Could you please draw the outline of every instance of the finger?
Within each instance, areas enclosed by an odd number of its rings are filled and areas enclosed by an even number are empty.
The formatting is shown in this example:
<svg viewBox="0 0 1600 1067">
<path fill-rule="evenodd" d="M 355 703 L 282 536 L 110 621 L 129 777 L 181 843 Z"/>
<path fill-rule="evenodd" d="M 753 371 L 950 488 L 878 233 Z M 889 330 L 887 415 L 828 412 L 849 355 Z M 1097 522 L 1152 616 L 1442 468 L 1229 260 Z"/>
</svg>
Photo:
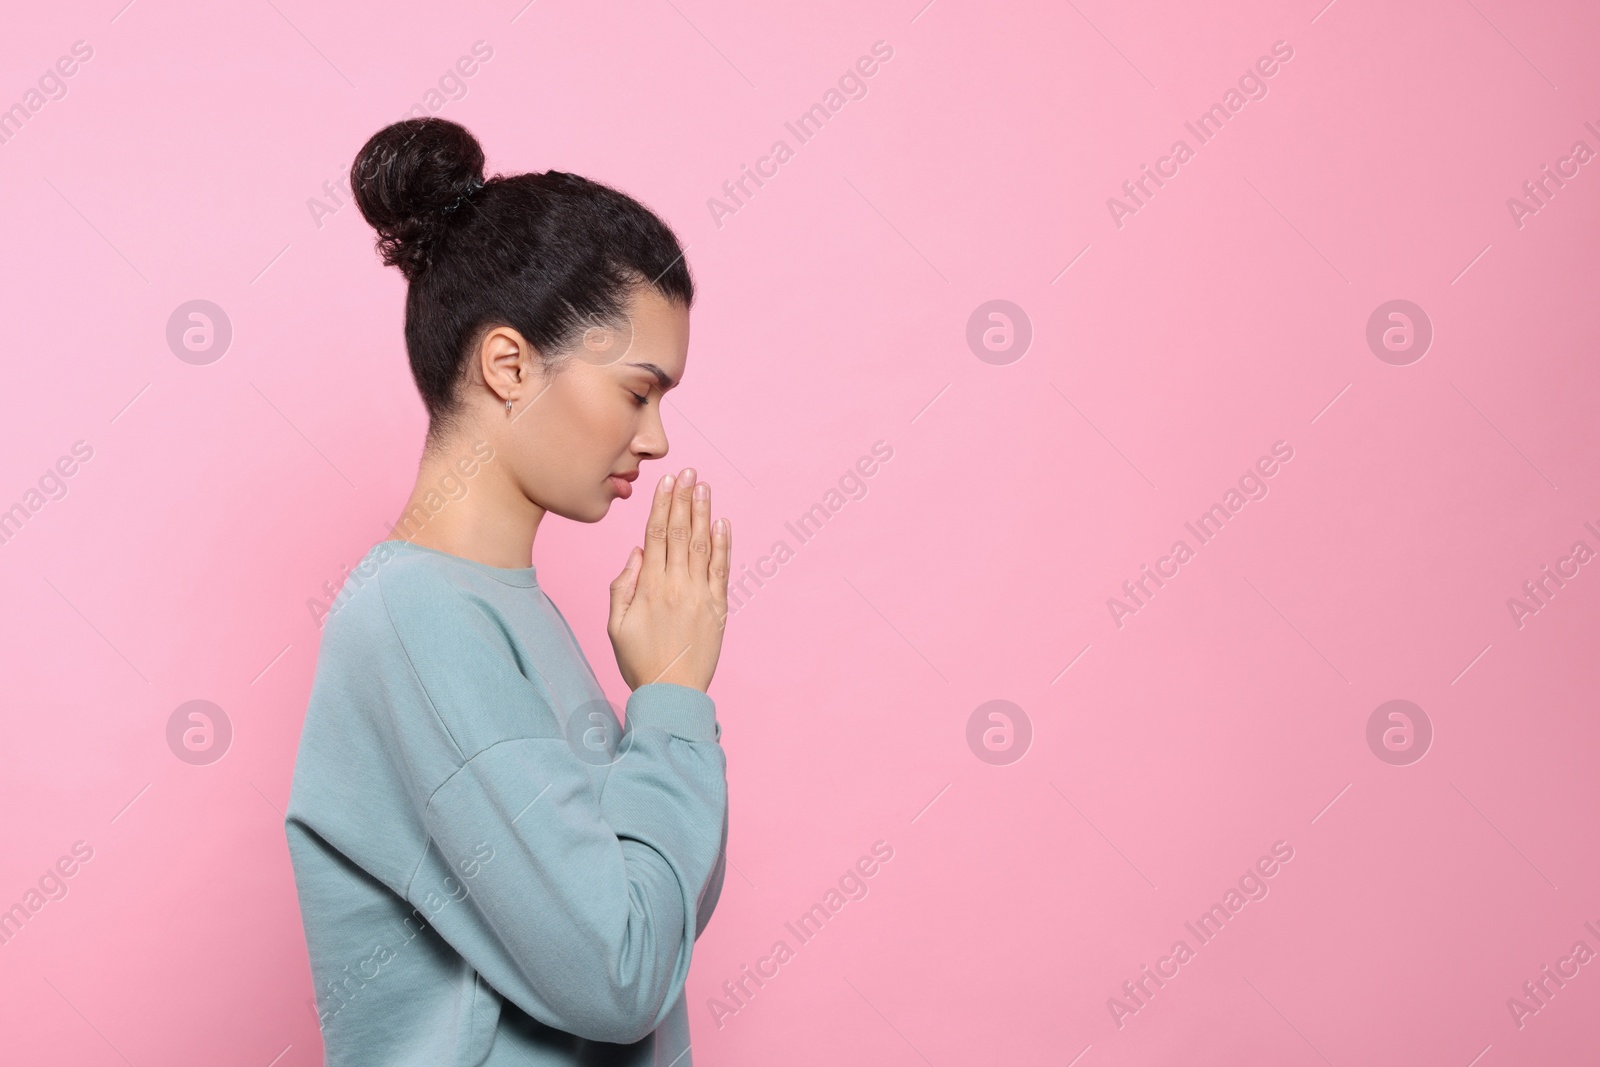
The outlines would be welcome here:
<svg viewBox="0 0 1600 1067">
<path fill-rule="evenodd" d="M 641 576 L 659 574 L 665 570 L 668 551 L 668 527 L 674 482 L 673 476 L 669 474 L 659 480 L 647 521 L 641 572 Z"/>
<path fill-rule="evenodd" d="M 711 548 L 710 527 L 711 500 L 709 484 L 698 480 L 692 491 L 691 519 L 688 567 L 690 575 L 698 582 L 706 581 Z"/>
<path fill-rule="evenodd" d="M 722 518 L 712 525 L 712 550 L 709 565 L 709 577 L 713 601 L 720 617 L 725 619 L 727 612 L 727 587 L 731 562 L 731 525 L 726 518 Z"/>
<path fill-rule="evenodd" d="M 642 557 L 642 551 L 635 545 L 630 551 L 627 562 L 621 573 L 610 585 L 610 616 L 613 621 L 619 619 L 630 605 L 637 587 L 637 563 Z"/>
<path fill-rule="evenodd" d="M 687 577 L 688 573 L 688 544 L 692 504 L 691 496 L 695 478 L 694 468 L 685 468 L 681 473 L 671 494 L 671 509 L 668 521 L 667 552 L 666 566 L 668 571 Z"/>
</svg>

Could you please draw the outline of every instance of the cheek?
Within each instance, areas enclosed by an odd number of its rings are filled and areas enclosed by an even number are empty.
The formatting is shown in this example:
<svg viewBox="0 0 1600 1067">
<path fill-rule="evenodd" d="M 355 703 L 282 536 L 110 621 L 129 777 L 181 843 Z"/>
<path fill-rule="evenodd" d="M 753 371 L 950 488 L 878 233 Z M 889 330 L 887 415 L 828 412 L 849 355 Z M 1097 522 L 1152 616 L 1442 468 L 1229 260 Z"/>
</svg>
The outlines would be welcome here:
<svg viewBox="0 0 1600 1067">
<path fill-rule="evenodd" d="M 632 399 L 612 382 L 609 388 L 584 388 L 553 392 L 539 402 L 527 418 L 539 420 L 539 450 L 549 464 L 586 480 L 589 473 L 598 470 L 603 474 L 616 466 L 617 457 L 628 449 L 637 422 Z M 547 402 L 551 402 L 548 411 L 537 410 Z"/>
<path fill-rule="evenodd" d="M 614 466 L 618 455 L 626 450 L 637 429 L 639 409 L 633 399 L 624 392 L 620 400 L 610 397 L 601 398 L 588 405 L 585 413 L 587 439 L 579 445 L 609 468 Z"/>
</svg>

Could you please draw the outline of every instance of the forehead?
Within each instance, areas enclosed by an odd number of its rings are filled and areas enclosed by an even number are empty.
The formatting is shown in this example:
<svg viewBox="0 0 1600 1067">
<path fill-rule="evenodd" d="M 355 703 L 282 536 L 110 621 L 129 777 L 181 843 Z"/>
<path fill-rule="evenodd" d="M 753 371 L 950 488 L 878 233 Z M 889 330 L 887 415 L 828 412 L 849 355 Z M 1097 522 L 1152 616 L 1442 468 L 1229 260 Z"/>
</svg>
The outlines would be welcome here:
<svg viewBox="0 0 1600 1067">
<path fill-rule="evenodd" d="M 689 313 L 687 309 L 662 297 L 653 287 L 643 287 L 636 291 L 630 303 L 629 315 L 633 323 L 627 353 L 621 361 L 625 367 L 650 373 L 658 378 L 664 375 L 672 385 L 681 379 L 686 364 L 689 336 Z"/>
</svg>

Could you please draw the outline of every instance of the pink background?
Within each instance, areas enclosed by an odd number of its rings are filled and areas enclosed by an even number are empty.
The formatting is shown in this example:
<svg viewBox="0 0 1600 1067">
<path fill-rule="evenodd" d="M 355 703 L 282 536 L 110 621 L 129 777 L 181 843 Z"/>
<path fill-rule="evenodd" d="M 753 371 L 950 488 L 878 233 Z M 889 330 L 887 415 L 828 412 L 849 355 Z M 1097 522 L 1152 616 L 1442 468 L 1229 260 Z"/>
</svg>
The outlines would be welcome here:
<svg viewBox="0 0 1600 1067">
<path fill-rule="evenodd" d="M 667 401 L 672 468 L 695 464 L 737 526 L 736 561 L 753 567 L 782 539 L 794 552 L 734 617 L 714 686 L 731 782 L 730 874 L 687 985 L 698 1065 L 1579 1064 L 1600 1049 L 1600 960 L 1519 1021 L 1506 1002 L 1583 942 L 1600 952 L 1596 690 L 1600 565 L 1590 562 L 1520 627 L 1506 602 L 1581 540 L 1600 551 L 1596 352 L 1600 162 L 1590 162 L 1520 227 L 1506 202 L 1580 141 L 1600 152 L 1600 11 L 1581 3 L 1442 2 L 894 4 L 560 3 L 216 5 L 115 0 L 20 10 L 0 38 L 0 106 L 10 106 L 81 39 L 94 53 L 0 150 L 6 216 L 0 509 L 20 503 L 77 440 L 93 453 L 0 549 L 6 747 L 0 908 L 19 902 L 78 840 L 94 854 L 0 951 L 0 1012 L 8 1063 L 316 1065 L 322 1058 L 282 816 L 321 632 L 307 604 L 382 535 L 412 487 L 425 419 L 403 359 L 401 276 L 377 263 L 370 229 L 335 187 L 366 137 L 416 104 L 472 128 L 496 171 L 567 169 L 618 185 L 659 211 L 681 235 L 700 290 L 686 384 Z M 533 558 L 619 705 L 626 696 L 605 640 L 606 588 L 642 531 L 648 493 L 593 526 L 546 522 Z M 1106 602 L 1156 560 L 1278 440 L 1294 449 L 1267 487 L 1119 628 Z M 1435 333 L 1421 360 L 1393 366 L 1367 346 L 1368 316 L 1394 298 L 1421 305 Z M 1393 766 L 1367 745 L 1367 719 L 1392 698 L 1420 705 L 1435 733 L 1422 760 Z M 234 732 L 223 759 L 191 766 L 167 746 L 168 717 L 195 698 L 221 706 Z M 220 305 L 234 333 L 221 359 L 194 366 L 167 345 L 168 317 L 195 298 Z M 988 700 L 1013 701 L 1032 729 L 1023 758 L 993 765 L 968 744 L 968 720 Z M 1280 840 L 1294 855 L 1208 945 L 1185 929 Z M 1294 53 L 1209 144 L 1184 129 L 1280 40 Z M 894 855 L 807 945 L 785 930 L 881 839 Z M 878 40 L 894 53 L 808 144 L 785 130 Z M 1033 341 L 990 363 L 967 344 L 969 317 L 996 298 L 1023 309 Z M 821 503 L 878 440 L 894 453 L 807 544 L 785 526 Z M 1106 202 L 1182 137 L 1195 154 L 1119 228 Z M 795 155 L 720 227 L 706 203 L 782 137 Z M 720 1026 L 710 1001 L 782 937 L 796 955 Z M 1183 938 L 1195 955 L 1122 1023 L 1107 1003 Z M 424 97 L 477 40 L 494 52 L 448 96 Z"/>
</svg>

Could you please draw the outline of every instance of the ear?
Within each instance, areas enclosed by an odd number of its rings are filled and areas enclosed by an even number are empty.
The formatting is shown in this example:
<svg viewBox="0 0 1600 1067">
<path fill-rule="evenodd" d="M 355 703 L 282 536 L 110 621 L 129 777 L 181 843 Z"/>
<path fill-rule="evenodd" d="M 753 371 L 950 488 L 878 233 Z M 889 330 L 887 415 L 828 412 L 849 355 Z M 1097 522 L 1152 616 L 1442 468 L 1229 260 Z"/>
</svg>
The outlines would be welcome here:
<svg viewBox="0 0 1600 1067">
<path fill-rule="evenodd" d="M 537 351 L 516 329 L 502 325 L 488 331 L 479 344 L 477 362 L 479 371 L 485 384 L 501 398 L 517 397 L 527 385 L 530 374 L 536 373 L 539 363 Z"/>
</svg>

